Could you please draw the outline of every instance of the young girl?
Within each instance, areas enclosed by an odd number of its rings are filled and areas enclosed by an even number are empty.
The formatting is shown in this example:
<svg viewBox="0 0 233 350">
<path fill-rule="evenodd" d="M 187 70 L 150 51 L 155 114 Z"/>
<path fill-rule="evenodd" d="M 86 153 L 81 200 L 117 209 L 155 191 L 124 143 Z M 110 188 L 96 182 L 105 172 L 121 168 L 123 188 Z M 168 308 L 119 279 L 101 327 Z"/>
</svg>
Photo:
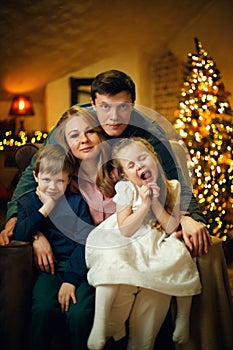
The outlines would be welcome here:
<svg viewBox="0 0 233 350">
<path fill-rule="evenodd" d="M 176 233 L 180 220 L 180 183 L 176 180 L 167 180 L 158 159 L 151 145 L 143 139 L 139 138 L 121 139 L 114 145 L 112 153 L 113 164 L 117 169 L 122 180 L 116 184 L 114 200 L 117 206 L 117 212 L 104 221 L 89 234 L 86 244 L 86 260 L 88 268 L 88 280 L 90 284 L 96 287 L 96 295 L 94 324 L 88 340 L 88 349 L 103 349 L 106 339 L 112 335 L 116 341 L 125 335 L 125 322 L 129 315 L 129 336 L 128 349 L 153 349 L 155 339 L 167 313 L 172 295 L 177 296 L 177 314 L 173 336 L 174 341 L 180 343 L 187 342 L 189 335 L 189 318 L 192 296 L 201 292 L 200 280 L 196 265 L 184 244 L 176 238 Z M 111 188 L 107 186 L 101 190 L 111 195 Z"/>
</svg>

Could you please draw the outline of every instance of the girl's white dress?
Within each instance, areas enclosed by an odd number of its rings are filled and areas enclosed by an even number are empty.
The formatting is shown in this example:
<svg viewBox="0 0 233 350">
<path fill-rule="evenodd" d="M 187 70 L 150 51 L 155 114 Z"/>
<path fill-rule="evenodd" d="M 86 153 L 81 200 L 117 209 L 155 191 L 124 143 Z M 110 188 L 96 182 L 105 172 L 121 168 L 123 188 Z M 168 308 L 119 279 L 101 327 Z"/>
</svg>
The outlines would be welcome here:
<svg viewBox="0 0 233 350">
<path fill-rule="evenodd" d="M 139 230 L 131 237 L 122 236 L 118 228 L 116 212 L 98 226 L 89 234 L 86 244 L 86 262 L 89 270 L 87 275 L 89 283 L 94 286 L 110 284 L 127 284 L 151 289 L 165 294 L 177 296 L 185 296 L 199 294 L 201 291 L 201 285 L 198 272 L 195 261 L 192 257 L 182 241 L 176 238 L 176 232 L 169 236 L 163 231 L 157 228 L 151 228 L 150 221 L 150 211 Z M 124 180 L 116 184 L 116 194 L 113 201 L 122 206 L 127 205 L 131 205 L 133 211 L 141 204 L 141 199 L 138 193 L 138 188 L 130 182 Z M 176 180 L 171 180 L 172 188 L 177 199 L 180 203 L 180 183 Z"/>
</svg>

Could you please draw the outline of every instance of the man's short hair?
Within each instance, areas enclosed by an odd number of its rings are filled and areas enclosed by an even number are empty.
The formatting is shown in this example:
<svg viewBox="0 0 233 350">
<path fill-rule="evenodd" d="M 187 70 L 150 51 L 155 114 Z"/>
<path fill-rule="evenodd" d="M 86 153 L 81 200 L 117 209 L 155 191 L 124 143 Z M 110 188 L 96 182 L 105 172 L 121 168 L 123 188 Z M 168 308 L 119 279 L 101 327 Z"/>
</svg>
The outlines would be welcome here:
<svg viewBox="0 0 233 350">
<path fill-rule="evenodd" d="M 121 71 L 117 70 L 108 70 L 97 75 L 93 81 L 91 87 L 91 96 L 93 103 L 95 103 L 96 95 L 96 93 L 108 95 L 112 96 L 124 91 L 128 92 L 131 95 L 132 103 L 134 103 L 136 98 L 135 85 L 132 79 L 128 75 Z"/>
</svg>

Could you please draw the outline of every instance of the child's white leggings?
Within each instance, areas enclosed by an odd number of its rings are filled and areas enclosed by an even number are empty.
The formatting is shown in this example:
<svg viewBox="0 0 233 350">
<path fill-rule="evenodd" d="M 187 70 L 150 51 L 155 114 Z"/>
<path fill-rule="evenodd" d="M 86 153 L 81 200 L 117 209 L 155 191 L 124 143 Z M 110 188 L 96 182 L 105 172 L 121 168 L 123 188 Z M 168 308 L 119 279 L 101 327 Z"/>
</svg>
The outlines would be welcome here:
<svg viewBox="0 0 233 350">
<path fill-rule="evenodd" d="M 129 333 L 128 350 L 148 350 L 153 349 L 155 338 L 165 318 L 169 308 L 171 296 L 159 293 L 152 290 L 137 287 L 129 285 L 101 285 L 96 288 L 96 299 L 94 323 L 88 342 L 89 349 L 98 350 L 103 349 L 107 337 L 113 336 L 116 341 L 125 335 L 125 321 L 129 318 Z"/>
</svg>

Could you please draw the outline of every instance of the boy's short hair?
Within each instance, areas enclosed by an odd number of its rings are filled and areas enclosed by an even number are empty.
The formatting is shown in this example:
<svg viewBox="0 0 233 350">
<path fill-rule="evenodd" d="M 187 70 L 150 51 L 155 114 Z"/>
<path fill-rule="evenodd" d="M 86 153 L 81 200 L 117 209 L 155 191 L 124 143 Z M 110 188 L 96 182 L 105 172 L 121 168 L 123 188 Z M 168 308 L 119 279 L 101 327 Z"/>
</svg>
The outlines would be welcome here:
<svg viewBox="0 0 233 350">
<path fill-rule="evenodd" d="M 128 75 L 121 71 L 117 70 L 108 70 L 97 75 L 93 81 L 91 87 L 91 97 L 94 104 L 95 104 L 96 94 L 96 93 L 110 95 L 115 95 L 123 91 L 127 92 L 131 95 L 132 103 L 134 103 L 136 98 L 135 85 L 132 79 Z"/>
<path fill-rule="evenodd" d="M 74 172 L 75 166 L 75 161 L 73 157 L 68 153 L 68 155 L 62 146 L 56 144 L 48 144 L 50 145 L 43 146 L 39 149 L 35 155 L 35 159 L 33 169 L 36 175 L 40 172 L 44 173 L 44 172 L 53 174 L 54 175 L 63 171 L 67 172 L 70 178 Z"/>
</svg>

